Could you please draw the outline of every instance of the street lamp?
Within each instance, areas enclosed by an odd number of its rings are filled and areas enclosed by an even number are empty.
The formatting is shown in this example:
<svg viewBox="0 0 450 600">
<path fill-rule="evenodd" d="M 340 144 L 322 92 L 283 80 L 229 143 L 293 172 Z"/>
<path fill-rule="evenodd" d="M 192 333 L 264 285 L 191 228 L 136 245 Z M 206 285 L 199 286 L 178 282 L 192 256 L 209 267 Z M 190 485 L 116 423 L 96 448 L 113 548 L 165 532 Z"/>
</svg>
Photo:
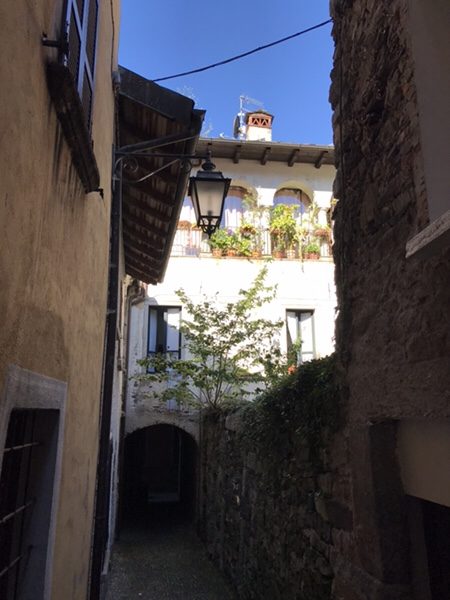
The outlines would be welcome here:
<svg viewBox="0 0 450 600">
<path fill-rule="evenodd" d="M 221 222 L 225 199 L 229 190 L 231 179 L 223 177 L 222 173 L 214 170 L 215 166 L 210 159 L 210 152 L 202 166 L 202 170 L 198 171 L 196 177 L 191 177 L 190 180 L 188 194 L 192 199 L 195 214 L 197 222 L 197 226 L 210 237 L 219 226 Z"/>
</svg>

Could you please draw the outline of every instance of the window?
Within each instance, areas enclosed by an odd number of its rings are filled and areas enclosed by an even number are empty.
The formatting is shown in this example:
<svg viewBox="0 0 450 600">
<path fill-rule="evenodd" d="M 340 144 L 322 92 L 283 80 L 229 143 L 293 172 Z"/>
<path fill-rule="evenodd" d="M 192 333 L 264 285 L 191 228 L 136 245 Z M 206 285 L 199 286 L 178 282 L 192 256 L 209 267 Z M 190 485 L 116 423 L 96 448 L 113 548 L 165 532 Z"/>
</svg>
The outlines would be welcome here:
<svg viewBox="0 0 450 600">
<path fill-rule="evenodd" d="M 295 206 L 296 210 L 294 215 L 299 222 L 302 223 L 305 216 L 307 215 L 312 203 L 308 195 L 300 189 L 282 188 L 275 193 L 273 204 L 274 206 L 281 204 L 291 206 Z"/>
<path fill-rule="evenodd" d="M 65 21 L 68 28 L 68 53 L 65 58 L 66 64 L 73 77 L 75 85 L 81 100 L 88 130 L 90 130 L 93 92 L 94 86 L 94 76 L 98 10 L 98 0 L 67 0 L 67 5 Z"/>
<path fill-rule="evenodd" d="M 149 310 L 148 341 L 148 357 L 153 357 L 159 353 L 170 355 L 174 358 L 181 358 L 181 333 L 180 329 L 181 315 L 181 307 L 173 307 L 151 306 Z M 151 366 L 148 370 L 153 370 Z"/>
<path fill-rule="evenodd" d="M 47 64 L 47 82 L 50 95 L 67 142 L 70 148 L 73 162 L 86 192 L 99 191 L 100 176 L 93 149 L 93 145 L 90 134 L 93 101 L 95 58 L 97 38 L 98 0 L 66 0 L 65 9 L 63 13 L 63 32 L 58 43 L 59 52 L 57 60 L 50 60 Z M 43 41 L 45 45 L 53 46 L 53 42 L 47 43 Z"/>
<path fill-rule="evenodd" d="M 56 454 L 56 435 L 59 417 L 58 411 L 36 409 L 30 410 L 16 409 L 11 412 L 6 435 L 0 482 L 0 597 L 4 600 L 15 600 L 19 598 L 33 598 L 37 600 L 44 597 L 46 556 L 48 551 L 48 542 L 53 493 L 53 488 Z"/>
<path fill-rule="evenodd" d="M 241 196 L 234 193 L 232 189 L 225 200 L 222 220 L 220 226 L 222 228 L 229 228 L 235 231 L 240 226 L 243 218 L 244 209 Z"/>
<path fill-rule="evenodd" d="M 38 600 L 50 597 L 52 578 L 53 548 L 54 544 L 64 433 L 65 400 L 67 392 L 67 383 L 20 368 L 16 365 L 9 365 L 0 418 L 0 448 L 3 452 L 0 481 L 0 599 L 5 600 L 15 600 L 19 598 L 32 598 Z"/>
<path fill-rule="evenodd" d="M 293 350 L 294 346 L 298 346 L 297 354 L 298 364 L 309 361 L 315 357 L 314 342 L 314 332 L 313 319 L 314 313 L 310 310 L 286 310 L 287 347 L 288 352 Z"/>
</svg>

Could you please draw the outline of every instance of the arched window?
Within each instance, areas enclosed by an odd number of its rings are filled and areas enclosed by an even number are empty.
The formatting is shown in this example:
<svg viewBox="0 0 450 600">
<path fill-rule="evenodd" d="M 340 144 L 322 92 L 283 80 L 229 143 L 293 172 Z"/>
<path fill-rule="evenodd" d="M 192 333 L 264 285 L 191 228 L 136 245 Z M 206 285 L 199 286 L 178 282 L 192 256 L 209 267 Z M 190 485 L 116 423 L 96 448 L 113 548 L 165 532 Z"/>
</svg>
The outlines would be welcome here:
<svg viewBox="0 0 450 600">
<path fill-rule="evenodd" d="M 237 229 L 240 225 L 243 219 L 244 210 L 243 197 L 247 194 L 247 190 L 239 186 L 230 186 L 229 192 L 227 197 L 225 200 L 223 214 L 221 224 L 221 228 L 229 228 L 233 230 Z"/>
<path fill-rule="evenodd" d="M 188 222 L 194 225 L 196 221 L 195 214 L 192 202 L 189 197 L 185 197 L 180 214 L 179 221 L 182 222 Z"/>
<path fill-rule="evenodd" d="M 308 212 L 311 206 L 311 200 L 307 194 L 300 189 L 288 188 L 282 188 L 276 192 L 274 198 L 274 206 L 279 205 L 277 204 L 293 205 L 297 207 L 295 215 L 301 222 L 303 218 Z"/>
</svg>

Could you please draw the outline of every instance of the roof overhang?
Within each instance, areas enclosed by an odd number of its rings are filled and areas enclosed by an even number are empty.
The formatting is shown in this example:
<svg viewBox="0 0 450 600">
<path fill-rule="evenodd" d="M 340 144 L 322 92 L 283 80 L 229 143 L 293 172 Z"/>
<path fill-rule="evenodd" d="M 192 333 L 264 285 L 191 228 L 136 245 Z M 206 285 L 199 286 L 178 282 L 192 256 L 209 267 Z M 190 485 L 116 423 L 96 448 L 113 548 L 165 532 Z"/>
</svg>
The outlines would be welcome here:
<svg viewBox="0 0 450 600">
<path fill-rule="evenodd" d="M 236 164 L 241 160 L 251 160 L 263 165 L 269 162 L 283 162 L 291 167 L 298 163 L 313 164 L 317 169 L 324 165 L 334 165 L 334 147 L 308 144 L 295 144 L 280 142 L 253 141 L 216 138 L 201 138 L 197 146 L 197 152 L 204 155 L 207 150 L 211 150 L 213 158 L 230 159 Z"/>
<path fill-rule="evenodd" d="M 154 152 L 172 155 L 194 155 L 204 116 L 204 111 L 194 109 L 194 103 L 191 99 L 160 86 L 120 66 L 120 90 L 118 96 L 118 145 L 123 152 L 129 146 L 136 148 L 136 144 L 142 144 L 142 150 L 123 160 L 122 177 L 122 227 L 126 273 L 146 283 L 154 284 L 162 281 L 169 257 L 176 229 L 176 225 L 188 185 L 190 165 L 184 161 L 175 161 L 170 157 L 151 156 L 151 150 L 143 150 L 152 145 Z M 145 177 L 172 161 L 173 163 L 150 177 Z"/>
</svg>

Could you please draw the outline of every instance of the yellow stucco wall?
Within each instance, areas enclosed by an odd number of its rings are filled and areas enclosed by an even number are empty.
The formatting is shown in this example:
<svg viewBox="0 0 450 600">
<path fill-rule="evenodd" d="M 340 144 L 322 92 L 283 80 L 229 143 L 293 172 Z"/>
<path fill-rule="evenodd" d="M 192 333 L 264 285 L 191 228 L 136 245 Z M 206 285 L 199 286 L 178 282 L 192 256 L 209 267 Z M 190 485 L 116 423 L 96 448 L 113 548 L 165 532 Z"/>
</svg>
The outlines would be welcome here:
<svg viewBox="0 0 450 600">
<path fill-rule="evenodd" d="M 111 149 L 113 141 L 114 103 L 111 82 L 111 70 L 116 68 L 119 15 L 119 0 L 99 2 L 99 28 L 93 120 L 94 147 L 105 195 L 103 200 L 98 193 L 85 194 L 71 160 L 70 153 L 48 94 L 45 72 L 46 60 L 55 56 L 57 51 L 41 46 L 42 31 L 54 38 L 60 24 L 63 0 L 17 0 L 0 4 L 0 21 L 2 28 L 0 39 L 0 279 L 0 394 L 3 394 L 8 366 L 15 365 L 68 383 L 61 480 L 54 552 L 52 598 L 56 600 L 85 599 L 88 576 L 98 440 L 98 430 L 107 283 L 111 168 Z"/>
</svg>

